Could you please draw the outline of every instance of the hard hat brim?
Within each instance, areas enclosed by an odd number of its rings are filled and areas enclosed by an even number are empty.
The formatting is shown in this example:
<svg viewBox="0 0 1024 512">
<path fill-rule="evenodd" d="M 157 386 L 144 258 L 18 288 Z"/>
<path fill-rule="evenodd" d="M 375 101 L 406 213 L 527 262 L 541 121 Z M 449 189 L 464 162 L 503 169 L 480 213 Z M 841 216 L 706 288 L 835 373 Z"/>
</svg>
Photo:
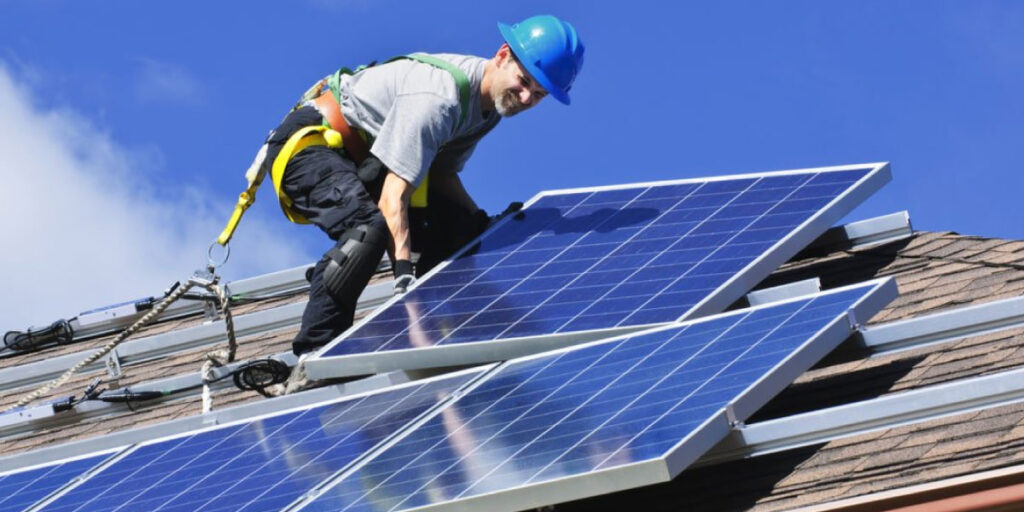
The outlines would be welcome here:
<svg viewBox="0 0 1024 512">
<path fill-rule="evenodd" d="M 554 85 L 539 67 L 529 59 L 529 53 L 523 45 L 520 39 L 515 36 L 511 26 L 503 23 L 499 22 L 498 27 L 501 34 L 519 61 L 535 80 L 553 97 L 561 103 L 568 105 L 570 104 L 570 99 L 567 93 L 560 88 Z"/>
</svg>

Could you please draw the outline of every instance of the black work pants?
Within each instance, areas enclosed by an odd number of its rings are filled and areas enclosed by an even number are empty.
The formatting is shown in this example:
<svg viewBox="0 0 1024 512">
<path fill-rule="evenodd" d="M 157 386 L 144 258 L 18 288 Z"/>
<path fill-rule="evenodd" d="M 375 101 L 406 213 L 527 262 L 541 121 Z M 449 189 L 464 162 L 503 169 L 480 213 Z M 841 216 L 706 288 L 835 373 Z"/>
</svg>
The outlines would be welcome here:
<svg viewBox="0 0 1024 512">
<path fill-rule="evenodd" d="M 356 165 L 345 154 L 324 146 L 312 146 L 296 154 L 287 165 L 282 182 L 283 191 L 293 202 L 293 208 L 325 232 L 333 240 L 337 241 L 348 229 L 362 225 L 386 231 L 386 224 L 374 200 L 358 177 Z M 303 315 L 301 327 L 293 342 L 293 350 L 297 355 L 323 346 L 352 325 L 358 296 L 335 299 L 328 294 L 323 282 L 323 273 L 330 259 L 325 256 L 317 263 L 311 276 L 309 300 Z M 267 162 L 271 164 L 290 135 L 305 126 L 318 125 L 323 121 L 320 115 L 313 107 L 302 107 L 289 114 L 268 140 Z M 360 280 L 355 289 L 363 290 L 371 275 L 353 277 Z"/>
</svg>

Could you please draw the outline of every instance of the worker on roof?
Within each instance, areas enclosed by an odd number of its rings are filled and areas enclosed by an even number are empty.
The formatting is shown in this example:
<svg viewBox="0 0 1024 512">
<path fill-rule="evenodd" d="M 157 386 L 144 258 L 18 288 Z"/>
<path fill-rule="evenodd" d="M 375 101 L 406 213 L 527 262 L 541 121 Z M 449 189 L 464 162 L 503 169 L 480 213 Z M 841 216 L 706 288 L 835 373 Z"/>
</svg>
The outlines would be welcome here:
<svg viewBox="0 0 1024 512">
<path fill-rule="evenodd" d="M 414 54 L 352 71 L 344 68 L 315 84 L 299 104 L 268 137 L 264 162 L 273 163 L 275 184 L 283 209 L 292 221 L 314 223 L 338 243 L 313 267 L 310 294 L 293 350 L 298 356 L 324 345 L 352 325 L 356 302 L 386 250 L 392 258 L 395 293 L 404 293 L 416 280 L 411 258 L 409 209 L 415 195 L 424 198 L 442 197 L 469 219 L 487 219 L 463 187 L 459 174 L 478 141 L 501 121 L 536 105 L 549 95 L 569 105 L 569 91 L 583 64 L 584 47 L 573 25 L 549 15 L 540 15 L 511 26 L 499 23 L 504 42 L 491 59 L 455 54 Z M 484 229 L 487 224 L 468 222 Z"/>
</svg>

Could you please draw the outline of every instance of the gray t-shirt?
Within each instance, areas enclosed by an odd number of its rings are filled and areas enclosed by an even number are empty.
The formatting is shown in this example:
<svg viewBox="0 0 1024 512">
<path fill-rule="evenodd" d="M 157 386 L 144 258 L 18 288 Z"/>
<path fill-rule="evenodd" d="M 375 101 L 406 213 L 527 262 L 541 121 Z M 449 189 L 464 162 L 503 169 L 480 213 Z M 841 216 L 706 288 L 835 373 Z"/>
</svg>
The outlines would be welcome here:
<svg viewBox="0 0 1024 512">
<path fill-rule="evenodd" d="M 366 131 L 375 138 L 370 151 L 390 170 L 417 187 L 429 172 L 460 172 L 478 142 L 501 118 L 494 110 L 484 115 L 481 109 L 480 90 L 486 59 L 473 56 L 449 54 L 434 54 L 433 56 L 452 63 L 465 73 L 469 81 L 471 94 L 465 119 L 457 129 L 461 108 L 458 90 L 454 79 L 448 71 L 409 59 L 402 59 L 368 68 L 354 75 L 342 75 L 340 83 L 341 111 L 349 123 Z"/>
</svg>

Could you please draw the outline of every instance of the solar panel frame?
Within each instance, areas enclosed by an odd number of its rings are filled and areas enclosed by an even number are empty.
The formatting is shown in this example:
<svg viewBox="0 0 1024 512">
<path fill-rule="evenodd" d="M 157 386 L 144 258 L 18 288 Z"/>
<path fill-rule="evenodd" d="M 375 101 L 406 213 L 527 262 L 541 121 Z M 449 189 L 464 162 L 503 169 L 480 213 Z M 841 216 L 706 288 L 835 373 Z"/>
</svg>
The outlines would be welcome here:
<svg viewBox="0 0 1024 512">
<path fill-rule="evenodd" d="M 117 459 L 128 447 L 121 447 L 113 449 L 84 454 L 44 463 L 0 472 L 0 489 L 4 489 L 8 477 L 27 474 L 35 471 L 46 470 L 13 493 L 7 492 L 0 494 L 0 510 L 4 511 L 11 510 L 9 506 L 26 507 L 21 510 L 28 510 L 40 504 L 51 500 L 77 485 Z M 75 469 L 60 477 L 61 483 L 54 485 L 40 495 L 31 497 L 29 501 L 12 501 L 19 498 L 19 494 L 29 486 L 35 486 L 41 479 L 50 478 L 70 466 L 81 466 L 81 469 Z M 38 493 L 38 486 L 27 491 Z M 20 496 L 21 500 L 26 497 Z"/>
<path fill-rule="evenodd" d="M 883 278 L 807 296 L 798 297 L 685 322 L 671 324 L 639 332 L 541 354 L 537 354 L 507 362 L 491 371 L 487 379 L 500 377 L 501 367 L 607 343 L 611 344 L 618 340 L 677 328 L 690 322 L 699 323 L 758 310 L 843 292 L 857 288 L 865 288 L 865 293 L 848 308 L 846 314 L 835 317 L 804 342 L 800 347 L 762 376 L 728 406 L 713 414 L 689 436 L 682 439 L 661 457 L 520 486 L 423 506 L 371 509 L 396 511 L 467 512 L 479 510 L 502 511 L 523 510 L 555 504 L 671 480 L 727 435 L 730 429 L 744 420 L 854 332 L 861 324 L 898 296 L 895 279 Z M 294 509 L 303 511 L 318 498 L 343 482 L 340 477 Z M 354 467 L 345 476 L 354 475 L 360 468 Z M 473 388 L 481 387 L 485 382 L 476 382 Z M 367 458 L 362 465 L 372 462 L 372 458 Z M 402 439 L 396 439 L 392 444 L 400 443 Z M 371 510 L 365 507 L 358 510 Z"/>
<path fill-rule="evenodd" d="M 302 414 L 322 407 L 343 404 L 356 404 L 375 395 L 394 393 L 403 389 L 417 390 L 442 381 L 459 381 L 448 395 L 439 399 L 415 417 L 383 437 L 380 443 L 352 459 L 346 466 L 325 477 L 306 493 L 315 493 L 318 487 L 346 473 L 348 467 L 356 465 L 364 458 L 389 445 L 392 439 L 433 416 L 432 412 L 444 406 L 461 393 L 464 388 L 470 388 L 497 365 L 490 364 L 407 382 L 384 388 L 337 397 L 311 404 L 298 406 L 221 423 L 215 423 L 201 428 L 160 436 L 120 448 L 119 452 L 91 470 L 83 477 L 73 481 L 34 505 L 31 510 L 48 510 L 54 505 L 64 507 L 68 505 L 61 501 L 64 496 L 75 492 L 94 477 L 105 479 L 113 476 L 102 471 L 109 468 L 116 470 L 124 469 L 114 465 L 152 446 L 171 441 L 178 441 L 182 444 L 189 442 L 196 437 L 218 431 L 235 431 L 226 437 L 231 437 L 249 425 L 277 419 L 296 413 Z M 96 509 L 90 502 L 72 503 L 71 507 L 85 507 L 89 510 Z M 164 475 L 158 475 L 161 481 L 176 472 L 172 471 Z M 222 443 L 224 439 L 212 439 L 211 446 Z M 293 502 L 302 501 L 304 493 L 295 498 Z M 98 455 L 94 453 L 75 457 L 82 458 Z M 144 496 L 134 495 L 128 499 L 134 500 Z M 205 474 L 200 480 L 211 477 Z M 161 509 L 169 504 L 164 502 Z M 207 501 L 204 506 L 211 505 Z"/>
<path fill-rule="evenodd" d="M 676 321 L 692 319 L 721 311 L 740 298 L 778 267 L 805 247 L 891 179 L 891 171 L 888 162 L 871 163 L 711 177 L 544 191 L 531 198 L 523 208 L 528 208 L 545 197 L 570 194 L 633 189 L 643 187 L 693 184 L 812 173 L 823 173 L 870 169 L 866 175 L 808 218 L 687 311 L 682 312 Z M 391 371 L 474 364 L 503 360 L 643 330 L 662 323 L 643 324 L 472 342 L 330 356 L 326 355 L 336 346 L 403 298 L 399 296 L 393 298 L 324 347 L 306 362 L 306 371 L 311 378 L 322 379 Z M 485 233 L 426 274 L 412 289 L 422 285 L 441 272 L 453 261 L 468 251 L 487 234 Z M 512 221 L 505 217 L 498 226 Z"/>
</svg>

